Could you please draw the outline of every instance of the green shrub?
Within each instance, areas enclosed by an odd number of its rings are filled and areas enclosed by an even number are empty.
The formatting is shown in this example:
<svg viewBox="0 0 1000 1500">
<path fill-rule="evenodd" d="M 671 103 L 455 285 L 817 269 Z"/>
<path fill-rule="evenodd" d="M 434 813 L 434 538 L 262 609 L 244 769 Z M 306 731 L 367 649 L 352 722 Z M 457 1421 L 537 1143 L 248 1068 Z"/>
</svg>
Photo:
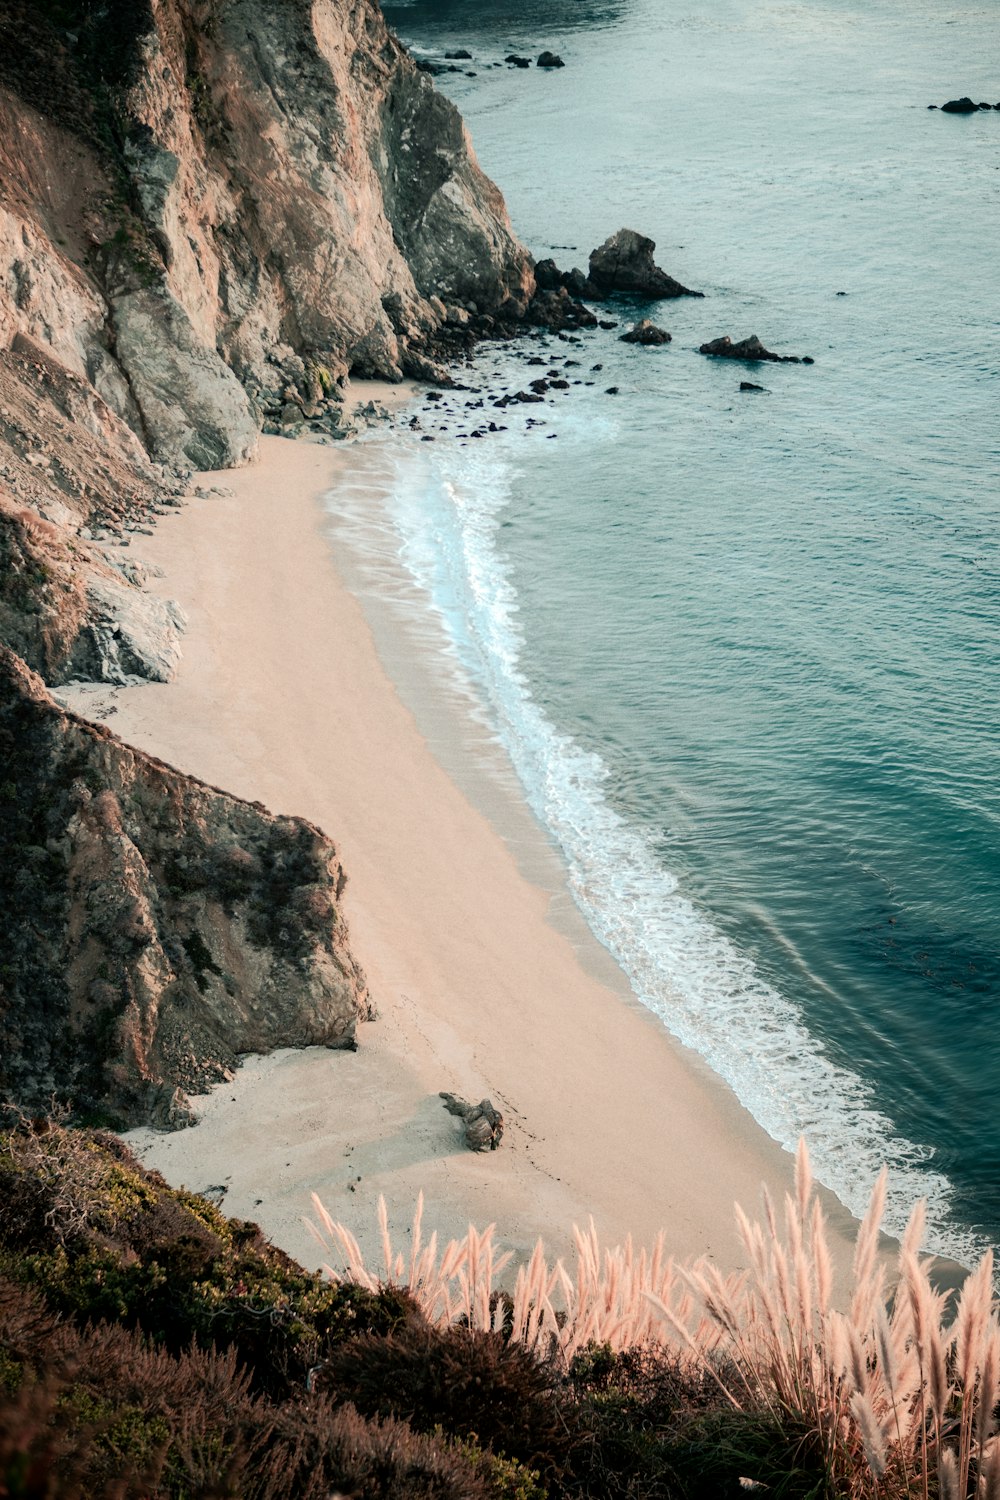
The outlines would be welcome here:
<svg viewBox="0 0 1000 1500">
<path fill-rule="evenodd" d="M 44 1130 L 25 1128 L 0 1137 L 0 1236 L 0 1271 L 41 1291 L 51 1309 L 80 1325 L 105 1319 L 139 1331 L 175 1354 L 195 1341 L 203 1348 L 233 1349 L 248 1368 L 254 1388 L 275 1398 L 303 1388 L 310 1369 L 324 1361 L 339 1342 L 365 1331 L 385 1335 L 418 1316 L 407 1294 L 395 1288 L 373 1293 L 352 1285 L 337 1285 L 308 1272 L 266 1240 L 255 1224 L 228 1219 L 203 1197 L 169 1188 L 157 1174 L 144 1172 L 116 1137 L 48 1124 Z"/>
<path fill-rule="evenodd" d="M 397 1418 L 424 1432 L 442 1431 L 451 1436 L 483 1444 L 497 1454 L 537 1469 L 546 1484 L 560 1481 L 571 1469 L 572 1456 L 582 1438 L 574 1404 L 566 1398 L 557 1372 L 519 1344 L 507 1342 L 502 1335 L 456 1326 L 435 1327 L 414 1320 L 387 1336 L 362 1335 L 335 1348 L 321 1373 L 320 1384 L 336 1400 L 350 1400 L 363 1415 Z"/>
</svg>

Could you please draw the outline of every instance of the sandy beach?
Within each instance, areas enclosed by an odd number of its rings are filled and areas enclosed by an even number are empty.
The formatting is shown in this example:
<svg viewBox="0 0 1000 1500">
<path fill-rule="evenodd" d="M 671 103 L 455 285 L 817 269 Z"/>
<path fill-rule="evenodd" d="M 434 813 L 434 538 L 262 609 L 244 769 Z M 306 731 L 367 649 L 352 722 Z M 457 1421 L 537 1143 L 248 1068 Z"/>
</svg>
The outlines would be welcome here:
<svg viewBox="0 0 1000 1500">
<path fill-rule="evenodd" d="M 256 465 L 200 479 L 231 493 L 196 498 L 132 544 L 131 555 L 163 570 L 152 586 L 180 603 L 189 618 L 180 673 L 174 684 L 72 690 L 62 695 L 73 706 L 183 770 L 281 812 L 306 816 L 336 840 L 350 877 L 344 900 L 354 949 L 366 971 L 379 1019 L 360 1027 L 357 1053 L 289 1052 L 249 1060 L 232 1082 L 195 1101 L 199 1125 L 172 1135 L 135 1131 L 129 1140 L 169 1181 L 198 1190 L 223 1187 L 226 1212 L 257 1220 L 276 1242 L 310 1265 L 324 1259 L 303 1223 L 314 1191 L 374 1256 L 376 1199 L 385 1194 L 395 1239 L 403 1245 L 419 1190 L 426 1196 L 425 1225 L 447 1236 L 495 1220 L 501 1244 L 525 1253 L 540 1234 L 554 1251 L 569 1250 L 572 1224 L 593 1215 L 603 1240 L 650 1240 L 662 1227 L 671 1253 L 710 1256 L 725 1270 L 741 1264 L 732 1203 L 756 1206 L 761 1181 L 780 1192 L 790 1184 L 792 1164 L 718 1079 L 633 1000 L 623 977 L 560 894 L 529 878 L 530 863 L 440 766 L 381 663 L 364 612 L 339 573 L 322 501 L 365 458 L 363 445 L 333 448 L 264 437 Z M 439 1090 L 495 1101 L 508 1125 L 500 1151 L 476 1156 L 463 1148 L 460 1125 L 442 1107 Z M 827 1208 L 841 1231 L 853 1222 L 831 1197 Z M 531 831 L 541 863 L 554 861 L 540 830 Z"/>
</svg>

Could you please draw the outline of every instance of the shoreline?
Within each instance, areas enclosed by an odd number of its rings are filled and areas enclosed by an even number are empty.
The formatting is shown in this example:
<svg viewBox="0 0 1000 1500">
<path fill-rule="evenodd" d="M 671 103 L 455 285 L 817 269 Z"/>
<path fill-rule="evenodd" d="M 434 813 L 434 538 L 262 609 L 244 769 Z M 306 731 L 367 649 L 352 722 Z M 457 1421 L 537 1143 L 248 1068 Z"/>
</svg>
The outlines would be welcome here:
<svg viewBox="0 0 1000 1500">
<path fill-rule="evenodd" d="M 495 1220 L 500 1243 L 525 1256 L 540 1233 L 555 1254 L 571 1249 L 571 1225 L 593 1216 L 603 1242 L 650 1242 L 661 1227 L 675 1256 L 707 1254 L 725 1271 L 741 1265 L 732 1204 L 755 1211 L 762 1181 L 776 1194 L 791 1184 L 793 1164 L 700 1058 L 681 1047 L 637 1000 L 578 912 L 572 934 L 556 895 L 524 873 L 537 851 L 517 849 L 445 773 L 383 668 L 361 605 L 342 580 L 328 535 L 327 496 L 365 461 L 363 444 L 334 449 L 270 437 L 256 466 L 210 476 L 233 494 L 194 500 L 133 545 L 133 556 L 164 569 L 155 591 L 177 598 L 190 619 L 179 676 L 173 684 L 73 690 L 71 705 L 176 766 L 277 811 L 308 817 L 336 841 L 349 875 L 344 912 L 381 1018 L 360 1028 L 358 1053 L 286 1052 L 248 1060 L 234 1081 L 193 1102 L 200 1124 L 180 1133 L 132 1132 L 127 1139 L 170 1181 L 196 1190 L 225 1185 L 224 1211 L 258 1221 L 271 1239 L 309 1266 L 324 1258 L 302 1224 L 313 1190 L 377 1263 L 376 1197 L 385 1193 L 394 1243 L 404 1245 L 419 1190 L 426 1194 L 425 1224 L 447 1238 Z M 497 1154 L 472 1155 L 437 1095 L 444 1088 L 476 1100 L 488 1094 L 506 1115 L 507 1133 Z M 831 1194 L 823 1194 L 835 1237 L 845 1246 L 855 1221 Z M 525 808 L 539 851 L 548 842 Z"/>
</svg>

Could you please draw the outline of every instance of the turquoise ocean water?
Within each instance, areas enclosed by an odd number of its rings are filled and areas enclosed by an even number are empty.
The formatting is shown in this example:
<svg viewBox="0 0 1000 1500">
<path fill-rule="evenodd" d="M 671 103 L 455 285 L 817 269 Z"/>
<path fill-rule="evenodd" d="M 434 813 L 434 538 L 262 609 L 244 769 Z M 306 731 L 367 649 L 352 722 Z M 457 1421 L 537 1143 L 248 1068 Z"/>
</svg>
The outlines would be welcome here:
<svg viewBox="0 0 1000 1500">
<path fill-rule="evenodd" d="M 516 229 L 537 256 L 586 267 L 588 250 L 623 224 L 652 235 L 660 264 L 706 299 L 611 308 L 612 317 L 651 314 L 674 334 L 667 349 L 625 347 L 614 330 L 541 347 L 577 384 L 542 406 L 485 412 L 509 431 L 474 442 L 457 406 L 433 445 L 399 433 L 385 447 L 393 473 L 390 518 L 404 565 L 435 607 L 538 816 L 561 849 L 574 897 L 645 1003 L 722 1074 L 769 1132 L 787 1145 L 805 1132 L 819 1173 L 857 1211 L 883 1158 L 893 1167 L 895 1224 L 914 1195 L 929 1195 L 936 1246 L 960 1254 L 1000 1229 L 1000 111 L 957 119 L 925 108 L 960 94 L 1000 100 L 1000 5 L 920 0 L 523 0 L 416 0 L 385 5 L 389 22 L 425 57 L 467 46 L 476 78 L 450 74 L 436 81 L 462 108 L 483 166 L 503 187 Z M 756 333 L 778 351 L 814 355 L 815 366 L 741 366 L 698 356 L 703 339 Z M 472 377 L 487 392 L 526 384 L 530 350 L 482 350 Z M 512 50 L 534 56 L 549 46 L 568 64 L 556 73 L 488 67 Z M 766 394 L 739 394 L 741 377 L 766 386 Z"/>
</svg>

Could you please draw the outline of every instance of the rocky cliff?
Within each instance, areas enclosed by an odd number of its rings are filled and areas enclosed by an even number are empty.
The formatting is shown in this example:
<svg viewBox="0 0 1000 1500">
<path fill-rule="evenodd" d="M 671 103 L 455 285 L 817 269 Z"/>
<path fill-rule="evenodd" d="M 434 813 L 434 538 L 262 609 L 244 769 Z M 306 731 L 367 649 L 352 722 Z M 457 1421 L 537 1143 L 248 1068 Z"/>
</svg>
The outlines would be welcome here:
<svg viewBox="0 0 1000 1500">
<path fill-rule="evenodd" d="M 501 196 L 479 169 L 461 119 L 389 31 L 371 0 L 73 0 L 41 10 L 26 0 L 9 0 L 0 41 L 0 348 L 25 334 L 87 383 L 157 460 L 206 468 L 241 463 L 252 455 L 262 417 L 291 402 L 320 415 L 348 371 L 380 376 L 425 375 L 445 333 L 469 316 L 517 320 L 534 290 L 530 259 L 511 233 Z"/>
<path fill-rule="evenodd" d="M 440 363 L 483 334 L 512 331 L 525 317 L 535 290 L 531 259 L 513 236 L 501 196 L 479 169 L 461 119 L 386 27 L 372 0 L 5 0 L 0 10 L 0 908 L 0 1094 L 37 1108 L 54 1092 L 79 1107 L 176 1124 L 185 1115 L 184 1093 L 221 1077 L 243 1051 L 310 1042 L 345 1043 L 367 1006 L 363 979 L 351 956 L 339 906 L 344 877 L 331 844 L 317 829 L 226 796 L 176 773 L 57 707 L 44 686 L 80 678 L 169 680 L 179 660 L 182 617 L 148 593 L 122 545 L 185 492 L 192 467 L 224 467 L 252 460 L 260 428 L 342 436 L 342 389 L 348 374 L 447 379 Z"/>
<path fill-rule="evenodd" d="M 55 1096 L 122 1122 L 182 1123 L 187 1115 L 186 1090 L 202 1090 L 236 1066 L 240 1054 L 290 1045 L 353 1045 L 355 1024 L 369 1008 L 364 980 L 349 950 L 339 904 L 346 878 L 331 841 L 302 820 L 275 816 L 179 773 L 55 705 L 42 683 L 12 652 L 0 647 L 0 903 L 5 927 L 0 995 L 0 1093 L 41 1109 Z"/>
</svg>

